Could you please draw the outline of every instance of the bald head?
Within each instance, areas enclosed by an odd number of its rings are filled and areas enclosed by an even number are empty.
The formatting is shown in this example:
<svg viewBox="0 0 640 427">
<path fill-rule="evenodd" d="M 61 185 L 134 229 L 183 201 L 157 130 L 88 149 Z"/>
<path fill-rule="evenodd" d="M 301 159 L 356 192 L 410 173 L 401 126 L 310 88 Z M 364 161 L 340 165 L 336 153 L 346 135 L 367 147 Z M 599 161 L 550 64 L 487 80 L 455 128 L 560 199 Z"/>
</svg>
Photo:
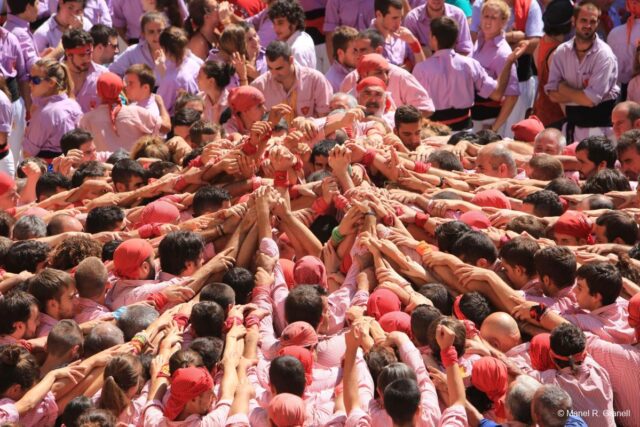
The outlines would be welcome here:
<svg viewBox="0 0 640 427">
<path fill-rule="evenodd" d="M 517 172 L 515 161 L 511 152 L 505 145 L 500 142 L 495 142 L 482 147 L 479 151 L 476 160 L 476 171 L 479 173 L 498 178 L 512 178 L 516 176 Z"/>
<path fill-rule="evenodd" d="M 521 344 L 521 335 L 517 324 L 514 318 L 506 312 L 496 312 L 489 315 L 483 322 L 481 326 L 480 333 L 481 337 L 503 353 L 520 344 Z"/>
<path fill-rule="evenodd" d="M 61 234 L 67 232 L 82 232 L 84 228 L 81 222 L 73 216 L 65 214 L 60 214 L 51 218 L 47 227 L 47 234 L 50 236 Z"/>
<path fill-rule="evenodd" d="M 640 104 L 632 101 L 625 101 L 616 105 L 611 114 L 613 129 L 616 139 L 619 139 L 622 134 L 628 130 L 640 128 Z"/>
</svg>

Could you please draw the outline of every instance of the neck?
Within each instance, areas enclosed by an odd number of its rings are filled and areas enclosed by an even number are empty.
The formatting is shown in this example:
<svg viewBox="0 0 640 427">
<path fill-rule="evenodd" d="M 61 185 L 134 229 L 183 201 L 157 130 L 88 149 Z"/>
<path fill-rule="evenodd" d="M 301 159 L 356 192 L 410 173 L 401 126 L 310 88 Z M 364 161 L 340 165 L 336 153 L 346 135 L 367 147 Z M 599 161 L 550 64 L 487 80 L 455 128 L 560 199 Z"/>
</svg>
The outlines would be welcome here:
<svg viewBox="0 0 640 427">
<path fill-rule="evenodd" d="M 426 10 L 427 14 L 429 18 L 433 19 L 441 17 L 444 15 L 444 5 L 440 10 L 432 9 L 430 6 L 428 2 L 427 1 Z"/>
<path fill-rule="evenodd" d="M 374 25 L 375 27 L 381 34 L 385 39 L 390 36 L 391 33 L 387 30 L 386 30 L 382 24 L 382 23 L 377 17 L 375 21 L 374 20 Z"/>
<path fill-rule="evenodd" d="M 585 39 L 576 37 L 575 41 L 576 49 L 577 49 L 579 53 L 583 53 L 590 49 L 593 44 L 595 40 L 595 33 L 593 37 L 589 39 Z"/>
<path fill-rule="evenodd" d="M 54 21 L 61 27 L 67 27 L 68 25 L 60 20 L 60 17 L 57 13 L 54 17 Z"/>
<path fill-rule="evenodd" d="M 66 357 L 59 357 L 51 355 L 48 355 L 41 367 L 40 372 L 41 376 L 45 375 L 49 372 L 62 366 L 69 362 Z"/>
<path fill-rule="evenodd" d="M 283 86 L 287 91 L 291 89 L 295 83 L 296 80 L 295 69 L 294 67 L 289 77 L 285 79 L 282 83 Z"/>
<path fill-rule="evenodd" d="M 220 98 L 221 92 L 221 91 L 214 87 L 210 89 L 205 91 L 206 94 L 209 99 L 214 103 Z"/>
</svg>

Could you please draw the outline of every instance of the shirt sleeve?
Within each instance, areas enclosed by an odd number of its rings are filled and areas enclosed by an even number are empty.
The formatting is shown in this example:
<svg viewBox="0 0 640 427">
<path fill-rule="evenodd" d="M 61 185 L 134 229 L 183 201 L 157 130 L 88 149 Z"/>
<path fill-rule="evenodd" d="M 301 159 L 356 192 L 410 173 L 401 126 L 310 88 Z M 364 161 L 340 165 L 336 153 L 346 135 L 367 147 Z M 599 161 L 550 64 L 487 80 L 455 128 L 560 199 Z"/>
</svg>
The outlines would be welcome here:
<svg viewBox="0 0 640 427">
<path fill-rule="evenodd" d="M 479 96 L 484 98 L 488 98 L 492 92 L 497 88 L 497 81 L 490 77 L 486 71 L 478 62 L 474 60 L 473 62 L 474 85 Z"/>
<path fill-rule="evenodd" d="M 456 45 L 456 52 L 467 55 L 471 54 L 473 51 L 473 43 L 471 37 L 469 25 L 467 19 L 463 16 L 458 22 L 459 26 L 459 32 L 458 39 Z"/>
<path fill-rule="evenodd" d="M 324 116 L 328 114 L 329 110 L 329 105 L 333 92 L 331 85 L 328 81 L 322 74 L 317 76 L 317 80 L 316 87 L 314 92 L 316 95 L 315 97 L 316 101 L 315 110 L 316 116 Z"/>
<path fill-rule="evenodd" d="M 435 107 L 433 101 L 427 91 L 413 74 L 407 73 L 407 77 L 404 81 L 404 84 L 400 86 L 403 91 L 400 101 L 404 104 L 409 105 L 413 105 L 421 111 L 435 111 Z"/>
<path fill-rule="evenodd" d="M 425 367 L 425 364 L 419 351 L 411 341 L 407 341 L 401 345 L 399 349 L 401 360 L 411 368 L 415 372 L 421 393 L 421 418 L 425 423 L 425 425 L 436 425 L 441 416 L 441 414 L 438 402 L 438 395 Z"/>
<path fill-rule="evenodd" d="M 468 421 L 464 407 L 461 405 L 453 405 L 445 410 L 442 416 L 438 425 L 440 427 L 468 427 Z"/>
<path fill-rule="evenodd" d="M 605 49 L 600 49 L 602 54 L 598 61 L 596 61 L 595 66 L 592 72 L 587 86 L 584 90 L 584 94 L 596 105 L 602 102 L 603 97 L 609 93 L 611 88 L 617 80 L 618 74 L 618 67 L 616 58 L 612 55 L 604 55 Z"/>
<path fill-rule="evenodd" d="M 526 23 L 525 26 L 525 37 L 541 37 L 544 35 L 543 26 L 542 15 L 542 11 L 537 1 L 531 1 Z"/>
<path fill-rule="evenodd" d="M 0 132 L 8 133 L 11 131 L 13 119 L 13 112 L 12 105 L 6 96 L 1 96 L 0 101 Z"/>
<path fill-rule="evenodd" d="M 2 399 L 2 403 L 0 403 L 0 422 L 7 423 L 19 423 L 20 416 L 14 402 L 7 399 Z"/>
<path fill-rule="evenodd" d="M 224 425 L 229 413 L 232 400 L 222 400 L 217 402 L 214 410 L 210 412 L 201 419 L 200 427 L 219 427 Z"/>
<path fill-rule="evenodd" d="M 338 4 L 338 0 L 328 0 L 326 4 L 325 11 L 325 17 L 323 27 L 323 32 L 332 32 L 340 25 L 340 21 Z"/>
<path fill-rule="evenodd" d="M 127 23 L 123 8 L 123 2 L 128 0 L 112 0 L 112 10 L 113 8 L 112 19 L 114 28 L 127 28 Z"/>
<path fill-rule="evenodd" d="M 560 50 L 564 47 L 562 45 L 558 47 L 551 59 L 549 70 L 549 75 L 547 83 L 544 88 L 545 93 L 553 92 L 558 90 L 560 84 L 563 79 L 563 59 L 564 50 Z"/>
<path fill-rule="evenodd" d="M 480 26 L 481 10 L 483 2 L 484 1 L 476 1 L 473 3 L 472 10 L 472 15 L 471 20 L 470 31 L 473 32 L 478 33 L 479 31 Z"/>
</svg>

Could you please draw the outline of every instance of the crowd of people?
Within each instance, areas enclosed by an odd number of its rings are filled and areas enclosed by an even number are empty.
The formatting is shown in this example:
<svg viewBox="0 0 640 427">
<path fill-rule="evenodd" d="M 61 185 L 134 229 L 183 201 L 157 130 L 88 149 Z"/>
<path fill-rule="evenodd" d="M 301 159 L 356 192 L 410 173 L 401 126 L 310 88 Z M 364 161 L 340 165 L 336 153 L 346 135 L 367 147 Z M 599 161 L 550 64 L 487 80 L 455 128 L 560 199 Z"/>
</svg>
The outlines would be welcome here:
<svg viewBox="0 0 640 427">
<path fill-rule="evenodd" d="M 407 0 L 0 0 L 0 313 L 0 427 L 311 426 L 445 426 L 636 427 L 640 425 L 640 192 L 640 19 L 640 0 Z"/>
</svg>

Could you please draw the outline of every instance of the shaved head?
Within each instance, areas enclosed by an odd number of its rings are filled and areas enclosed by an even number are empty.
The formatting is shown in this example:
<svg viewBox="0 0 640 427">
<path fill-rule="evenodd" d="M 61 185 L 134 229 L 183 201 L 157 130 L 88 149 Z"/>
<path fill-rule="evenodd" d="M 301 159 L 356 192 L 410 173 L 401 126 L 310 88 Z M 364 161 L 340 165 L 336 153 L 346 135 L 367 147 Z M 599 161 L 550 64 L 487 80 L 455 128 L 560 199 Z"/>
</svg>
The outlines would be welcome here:
<svg viewBox="0 0 640 427">
<path fill-rule="evenodd" d="M 502 352 L 506 352 L 517 345 L 521 344 L 521 335 L 517 323 L 513 317 L 507 313 L 503 312 L 496 312 L 489 315 L 483 322 L 480 329 L 480 333 L 481 337 L 489 342 L 493 346 Z"/>
</svg>

